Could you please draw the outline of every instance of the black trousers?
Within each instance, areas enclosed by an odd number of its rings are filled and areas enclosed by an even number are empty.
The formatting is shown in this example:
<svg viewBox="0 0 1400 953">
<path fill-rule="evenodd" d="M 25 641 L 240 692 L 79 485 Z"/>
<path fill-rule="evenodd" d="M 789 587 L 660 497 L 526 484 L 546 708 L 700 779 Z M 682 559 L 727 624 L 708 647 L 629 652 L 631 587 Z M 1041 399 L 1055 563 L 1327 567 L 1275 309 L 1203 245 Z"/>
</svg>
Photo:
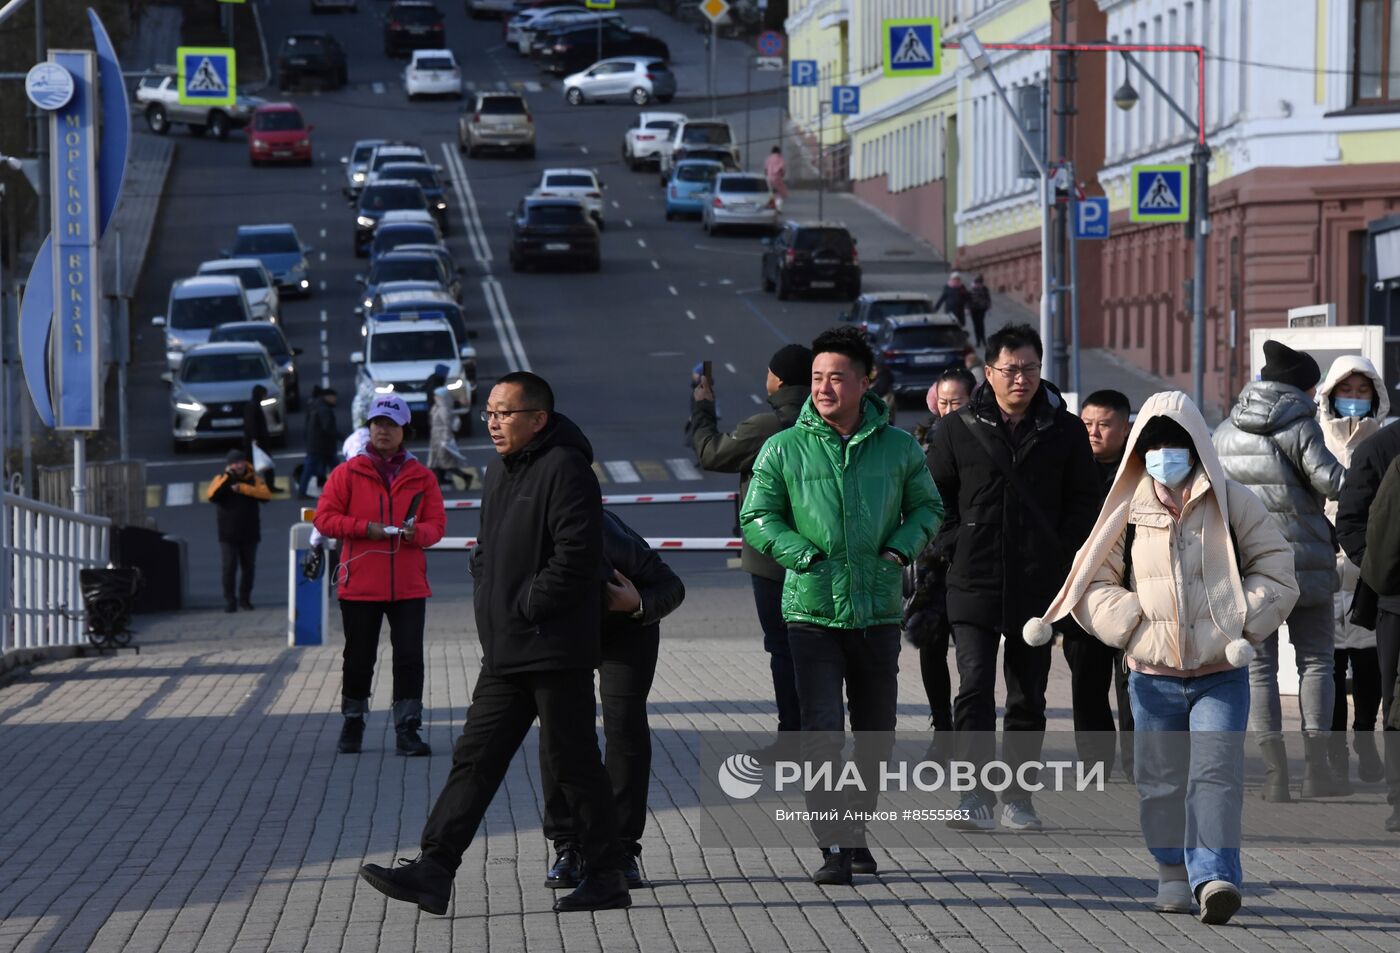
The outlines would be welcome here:
<svg viewBox="0 0 1400 953">
<path fill-rule="evenodd" d="M 847 811 L 874 812 L 878 801 L 878 763 L 890 759 L 895 737 L 900 631 L 894 624 L 860 629 L 838 629 L 793 623 L 788 628 L 802 717 L 801 758 L 810 763 L 836 762 L 834 771 L 839 777 L 847 706 L 855 738 L 853 748 L 855 765 L 866 783 L 866 791 L 846 794 L 813 790 L 806 794 L 808 809 L 815 812 L 837 811 L 838 819 Z M 839 820 L 814 821 L 812 827 L 819 846 L 865 847 L 864 823 Z"/>
<path fill-rule="evenodd" d="M 620 867 L 617 845 L 617 814 L 607 773 L 602 763 L 595 728 L 596 711 L 592 669 L 523 672 L 507 676 L 479 675 L 462 733 L 454 746 L 452 768 L 423 829 L 421 851 L 453 871 L 457 869 L 513 759 L 538 716 L 540 756 L 550 769 L 578 831 L 578 840 L 585 863 L 594 870 L 614 870 Z"/>
<path fill-rule="evenodd" d="M 619 845 L 623 851 L 635 856 L 641 852 L 640 842 L 646 822 L 652 755 L 651 735 L 647 715 L 647 700 L 659 658 L 660 624 L 606 633 L 602 640 L 602 656 L 598 679 L 605 743 L 604 764 L 617 810 Z M 557 848 L 579 841 L 579 827 L 570 812 L 566 796 L 541 748 L 540 768 L 544 802 L 543 830 Z"/>
<path fill-rule="evenodd" d="M 226 604 L 232 606 L 238 601 L 249 602 L 254 583 L 257 540 L 236 542 L 221 542 L 222 568 L 222 583 L 223 593 Z"/>
<path fill-rule="evenodd" d="M 953 726 L 951 682 L 947 660 L 951 631 L 945 622 L 934 634 L 931 642 L 919 648 L 920 673 L 930 708 L 931 725 L 935 731 L 951 731 Z"/>
<path fill-rule="evenodd" d="M 986 342 L 985 322 L 987 311 L 974 308 L 969 308 L 974 331 L 975 343 L 979 346 L 983 346 Z"/>
<path fill-rule="evenodd" d="M 388 619 L 392 647 L 393 701 L 423 698 L 424 652 L 423 647 L 426 599 L 419 598 L 393 601 L 368 601 L 340 600 L 345 642 L 343 653 L 343 697 L 358 699 L 369 699 L 383 620 Z"/>
<path fill-rule="evenodd" d="M 1334 654 L 1334 708 L 1331 731 L 1344 733 L 1347 729 L 1347 714 L 1348 708 L 1346 682 L 1348 662 L 1352 671 L 1352 693 L 1355 711 L 1352 727 L 1355 731 L 1374 731 L 1382 697 L 1379 654 L 1377 647 L 1352 649 L 1335 649 Z"/>
<path fill-rule="evenodd" d="M 1082 761 L 1105 763 L 1105 773 L 1111 773 L 1114 763 L 1115 722 L 1109 702 L 1110 684 L 1115 690 L 1118 715 L 1117 727 L 1122 733 L 1118 741 L 1125 773 L 1131 773 L 1133 764 L 1133 719 L 1128 691 L 1128 676 L 1121 653 L 1085 632 L 1070 619 L 1061 623 L 1063 653 L 1071 673 L 1072 711 L 1077 753 Z"/>
<path fill-rule="evenodd" d="M 980 767 L 996 755 L 996 663 L 1003 636 L 993 629 L 969 623 L 953 623 L 953 633 L 960 683 L 954 706 L 957 760 L 971 761 Z M 1040 760 L 1046 723 L 1046 692 L 1052 657 L 1051 644 L 1031 648 L 1018 636 L 1006 638 L 1002 666 L 1007 692 L 1003 722 L 1003 759 L 1016 775 L 1022 763 Z M 1013 783 L 1000 794 L 1004 802 L 1028 800 L 1032 797 L 1013 777 Z M 1026 780 L 1033 785 L 1038 781 L 1038 772 L 1027 772 Z M 979 796 L 985 801 L 994 800 L 990 792 L 980 791 Z"/>
<path fill-rule="evenodd" d="M 781 608 L 783 583 L 756 575 L 751 575 L 755 606 L 764 637 L 764 647 L 770 658 L 770 669 L 778 714 L 778 731 L 798 731 L 801 727 L 801 713 L 786 622 L 783 618 Z"/>
</svg>

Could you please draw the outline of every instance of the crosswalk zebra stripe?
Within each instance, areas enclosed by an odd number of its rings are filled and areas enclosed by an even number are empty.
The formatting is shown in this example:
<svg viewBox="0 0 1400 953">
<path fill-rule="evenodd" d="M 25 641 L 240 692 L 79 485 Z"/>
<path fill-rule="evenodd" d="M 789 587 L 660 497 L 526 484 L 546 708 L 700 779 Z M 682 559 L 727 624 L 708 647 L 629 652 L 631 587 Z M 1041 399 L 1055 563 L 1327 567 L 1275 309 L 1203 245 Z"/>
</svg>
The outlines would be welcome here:
<svg viewBox="0 0 1400 953">
<path fill-rule="evenodd" d="M 611 460 L 604 462 L 604 468 L 612 481 L 618 483 L 636 483 L 641 481 L 639 474 L 630 461 L 624 460 Z"/>
<path fill-rule="evenodd" d="M 167 485 L 166 506 L 178 506 L 187 505 L 193 502 L 194 490 L 194 483 L 182 482 Z"/>
<path fill-rule="evenodd" d="M 672 458 L 665 461 L 675 479 L 685 481 L 703 479 L 703 475 L 692 460 L 685 458 Z"/>
</svg>

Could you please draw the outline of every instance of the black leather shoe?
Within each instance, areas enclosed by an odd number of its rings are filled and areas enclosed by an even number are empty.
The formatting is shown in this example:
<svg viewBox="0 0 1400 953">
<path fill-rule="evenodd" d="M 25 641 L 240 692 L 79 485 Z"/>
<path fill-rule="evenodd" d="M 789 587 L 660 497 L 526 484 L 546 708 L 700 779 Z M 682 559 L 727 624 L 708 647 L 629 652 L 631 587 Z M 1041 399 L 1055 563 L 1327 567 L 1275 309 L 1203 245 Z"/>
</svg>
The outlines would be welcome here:
<svg viewBox="0 0 1400 953">
<path fill-rule="evenodd" d="M 833 847 L 822 850 L 823 864 L 812 876 L 813 883 L 820 885 L 850 885 L 852 881 L 852 852 Z"/>
<path fill-rule="evenodd" d="M 1400 833 L 1400 806 L 1397 806 L 1387 818 L 1384 825 L 1387 832 Z"/>
<path fill-rule="evenodd" d="M 423 741 L 416 728 L 410 727 L 396 729 L 396 752 L 399 756 L 412 757 L 423 757 L 431 755 L 431 747 Z"/>
<path fill-rule="evenodd" d="M 639 857 L 630 854 L 626 859 L 623 872 L 629 890 L 645 888 L 647 886 L 640 869 Z"/>
<path fill-rule="evenodd" d="M 340 753 L 351 754 L 357 754 L 361 752 L 363 735 L 365 730 L 364 718 L 350 717 L 344 720 L 338 743 L 338 749 Z"/>
<path fill-rule="evenodd" d="M 411 861 L 400 857 L 399 866 L 387 868 L 371 864 L 363 865 L 359 871 L 361 878 L 381 893 L 393 899 L 416 904 L 422 911 L 436 915 L 446 915 L 452 892 L 453 873 L 435 861 L 421 855 Z"/>
<path fill-rule="evenodd" d="M 230 602 L 225 605 L 224 611 L 231 614 L 237 612 L 237 607 L 235 603 Z"/>
<path fill-rule="evenodd" d="M 851 856 L 851 867 L 852 873 L 866 875 L 873 875 L 878 873 L 878 865 L 868 848 L 852 848 L 849 852 Z"/>
<path fill-rule="evenodd" d="M 617 870 L 596 870 L 585 874 L 577 889 L 555 901 L 553 908 L 555 912 L 590 911 L 627 908 L 631 906 L 631 899 L 624 873 Z"/>
<path fill-rule="evenodd" d="M 555 861 L 548 871 L 545 886 L 555 889 L 573 889 L 580 885 L 582 866 L 581 854 L 576 844 L 565 844 L 557 850 Z"/>
<path fill-rule="evenodd" d="M 239 607 L 244 610 L 253 610 L 254 607 L 250 600 L 240 600 Z"/>
</svg>

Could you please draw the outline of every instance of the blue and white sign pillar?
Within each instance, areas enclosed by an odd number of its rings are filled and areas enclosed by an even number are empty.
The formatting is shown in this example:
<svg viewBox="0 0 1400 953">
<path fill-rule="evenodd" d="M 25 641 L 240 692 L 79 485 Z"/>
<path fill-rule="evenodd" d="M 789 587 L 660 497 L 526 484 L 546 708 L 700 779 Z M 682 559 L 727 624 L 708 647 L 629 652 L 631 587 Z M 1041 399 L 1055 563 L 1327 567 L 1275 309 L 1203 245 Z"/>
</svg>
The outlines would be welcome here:
<svg viewBox="0 0 1400 953">
<path fill-rule="evenodd" d="M 298 522 L 290 528 L 290 550 L 288 588 L 288 648 L 325 645 L 329 616 L 329 586 L 331 553 L 326 552 L 327 562 L 315 579 L 307 579 L 303 573 L 303 567 L 313 548 L 311 541 L 313 526 L 307 522 Z"/>
</svg>

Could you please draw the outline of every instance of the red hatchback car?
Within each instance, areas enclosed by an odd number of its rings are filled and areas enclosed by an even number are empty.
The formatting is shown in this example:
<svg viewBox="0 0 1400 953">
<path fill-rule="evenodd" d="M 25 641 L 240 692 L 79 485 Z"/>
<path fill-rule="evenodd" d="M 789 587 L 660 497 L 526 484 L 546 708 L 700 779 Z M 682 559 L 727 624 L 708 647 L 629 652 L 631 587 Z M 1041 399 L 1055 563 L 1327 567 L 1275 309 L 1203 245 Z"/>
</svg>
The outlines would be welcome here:
<svg viewBox="0 0 1400 953">
<path fill-rule="evenodd" d="M 312 163 L 311 133 L 314 127 L 306 123 L 299 109 L 291 103 L 269 103 L 256 108 L 246 131 L 249 138 L 249 158 L 253 166 L 272 161 L 300 162 L 307 165 Z"/>
</svg>

